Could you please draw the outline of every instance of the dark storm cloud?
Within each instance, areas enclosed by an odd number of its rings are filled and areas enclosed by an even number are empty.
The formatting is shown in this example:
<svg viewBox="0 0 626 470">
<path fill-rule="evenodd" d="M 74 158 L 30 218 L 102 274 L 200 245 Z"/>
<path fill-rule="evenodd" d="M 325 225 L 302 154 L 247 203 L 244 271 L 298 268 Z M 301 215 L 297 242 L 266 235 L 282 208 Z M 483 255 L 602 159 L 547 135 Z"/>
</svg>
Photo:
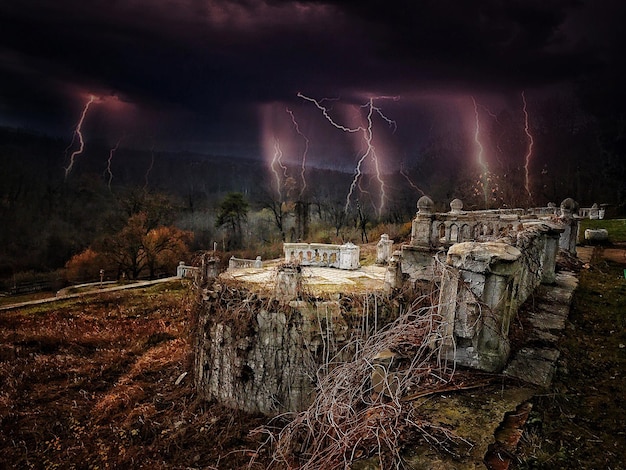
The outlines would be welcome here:
<svg viewBox="0 0 626 470">
<path fill-rule="evenodd" d="M 196 125 L 205 129 L 222 125 L 248 103 L 295 99 L 297 91 L 327 95 L 349 95 L 351 91 L 400 94 L 432 90 L 504 90 L 546 86 L 575 80 L 592 70 L 598 70 L 614 59 L 613 42 L 597 39 L 603 24 L 593 23 L 594 11 L 587 3 L 572 0 L 522 1 L 395 1 L 313 2 L 184 0 L 166 1 L 48 1 L 24 0 L 1 4 L 0 53 L 0 111 L 7 115 L 20 115 L 37 122 L 74 119 L 80 93 L 114 95 L 147 109 L 195 115 Z M 66 110 L 63 105 L 73 98 L 75 102 Z M 585 10 L 591 16 L 588 21 L 580 14 Z"/>
</svg>

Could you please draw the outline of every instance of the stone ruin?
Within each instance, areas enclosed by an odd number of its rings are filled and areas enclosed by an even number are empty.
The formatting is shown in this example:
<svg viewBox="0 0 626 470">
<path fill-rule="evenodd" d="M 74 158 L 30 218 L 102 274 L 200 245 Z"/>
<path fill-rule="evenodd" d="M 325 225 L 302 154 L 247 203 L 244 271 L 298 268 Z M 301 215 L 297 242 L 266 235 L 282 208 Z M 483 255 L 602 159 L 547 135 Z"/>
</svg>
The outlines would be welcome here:
<svg viewBox="0 0 626 470">
<path fill-rule="evenodd" d="M 393 241 L 384 235 L 377 246 L 377 263 L 382 265 L 378 290 L 352 288 L 348 291 L 310 295 L 306 293 L 307 269 L 335 268 L 359 272 L 359 248 L 353 244 L 333 245 L 306 243 L 285 243 L 284 262 L 274 269 L 272 282 L 263 282 L 257 291 L 243 281 L 237 284 L 220 276 L 213 277 L 206 267 L 202 269 L 204 277 L 199 283 L 203 300 L 199 316 L 196 343 L 196 383 L 201 394 L 229 406 L 252 412 L 273 413 L 303 409 L 312 401 L 320 368 L 332 358 L 348 360 L 354 353 L 355 341 L 394 319 L 409 293 L 419 291 L 418 284 L 433 281 L 439 286 L 438 314 L 443 320 L 432 341 L 442 347 L 444 358 L 459 365 L 490 372 L 502 371 L 510 356 L 509 328 L 520 307 L 539 285 L 552 285 L 556 278 L 556 258 L 560 249 L 575 254 L 579 215 L 577 203 L 568 197 L 558 208 L 552 204 L 544 208 L 464 211 L 462 201 L 451 201 L 449 213 L 435 213 L 432 199 L 423 196 L 418 202 L 418 211 L 413 221 L 410 243 L 393 252 Z"/>
<path fill-rule="evenodd" d="M 402 247 L 402 271 L 417 279 L 432 279 L 436 272 L 441 272 L 439 308 L 445 327 L 441 334 L 447 356 L 458 364 L 490 372 L 501 371 L 510 356 L 509 327 L 519 308 L 539 285 L 555 283 L 556 258 L 560 248 L 575 255 L 578 230 L 577 204 L 570 198 L 563 201 L 558 211 L 553 207 L 528 210 L 514 209 L 463 212 L 461 200 L 453 200 L 449 213 L 434 213 L 432 199 L 423 196 L 418 202 L 418 213 L 413 221 L 411 243 Z"/>
<path fill-rule="evenodd" d="M 349 242 L 343 245 L 314 243 L 283 243 L 283 249 L 286 263 L 296 263 L 303 266 L 332 267 L 344 270 L 354 270 L 360 267 L 359 260 L 360 250 L 358 246 Z"/>
</svg>

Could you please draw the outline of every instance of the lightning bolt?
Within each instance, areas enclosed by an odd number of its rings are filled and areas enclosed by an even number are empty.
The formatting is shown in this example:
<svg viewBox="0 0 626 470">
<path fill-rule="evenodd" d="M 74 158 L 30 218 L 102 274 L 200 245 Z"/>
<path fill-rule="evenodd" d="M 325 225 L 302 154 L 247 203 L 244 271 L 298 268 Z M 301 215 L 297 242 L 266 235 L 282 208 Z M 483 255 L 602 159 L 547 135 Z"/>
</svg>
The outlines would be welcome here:
<svg viewBox="0 0 626 470">
<path fill-rule="evenodd" d="M 67 152 L 78 138 L 79 145 L 78 149 L 72 152 L 70 156 L 68 167 L 65 168 L 65 178 L 66 180 L 73 167 L 76 157 L 80 155 L 84 150 L 84 139 L 82 133 L 82 127 L 88 111 L 91 105 L 96 99 L 95 95 L 90 95 L 89 98 L 84 107 L 79 120 L 74 131 L 71 144 L 66 150 Z"/>
<path fill-rule="evenodd" d="M 475 122 L 474 142 L 475 142 L 477 149 L 477 160 L 479 165 L 482 169 L 482 173 L 481 176 L 483 184 L 484 197 L 485 201 L 485 206 L 487 209 L 488 203 L 488 176 L 489 172 L 487 164 L 484 158 L 484 148 L 480 139 L 480 121 L 477 102 L 473 96 L 471 98 L 474 106 Z"/>
<path fill-rule="evenodd" d="M 381 215 L 387 197 L 385 183 L 382 177 L 379 165 L 379 161 L 373 141 L 373 116 L 375 112 L 380 117 L 391 127 L 396 128 L 396 123 L 385 116 L 380 108 L 374 105 L 374 99 L 392 99 L 397 100 L 397 97 L 389 97 L 385 96 L 377 97 L 370 97 L 367 103 L 360 106 L 367 110 L 366 118 L 367 126 L 347 127 L 337 122 L 330 116 L 328 108 L 322 105 L 320 101 L 306 96 L 299 92 L 297 96 L 305 100 L 313 103 L 321 112 L 331 125 L 340 130 L 349 133 L 362 133 L 365 145 L 365 149 L 359 158 L 356 165 L 353 178 L 346 197 L 346 203 L 343 211 L 348 213 L 354 191 L 359 184 L 362 174 L 362 164 L 369 156 L 374 165 L 375 175 L 380 188 L 380 201 L 377 208 L 378 216 Z"/>
<path fill-rule="evenodd" d="M 301 162 L 301 171 L 300 173 L 302 184 L 299 196 L 301 198 L 307 186 L 305 175 L 307 155 L 308 153 L 310 141 L 300 130 L 298 123 L 295 118 L 294 114 L 291 110 L 287 108 L 286 111 L 290 116 L 296 132 L 298 134 L 303 138 L 305 142 L 305 146 L 303 152 Z"/>
<path fill-rule="evenodd" d="M 502 136 L 504 131 L 502 128 L 502 124 L 499 119 L 497 115 L 491 111 L 488 107 L 483 104 L 478 105 L 499 125 L 502 130 L 496 142 L 496 147 L 498 151 L 496 157 L 500 166 L 503 166 L 502 160 L 500 159 L 500 155 L 504 153 L 501 147 L 500 142 Z"/>
<path fill-rule="evenodd" d="M 274 155 L 270 167 L 275 176 L 276 184 L 276 191 L 279 199 L 282 203 L 281 178 L 280 173 L 276 166 L 283 170 L 283 174 L 287 177 L 287 168 L 282 163 L 282 151 L 280 147 L 280 143 L 278 139 L 274 139 Z"/>
<path fill-rule="evenodd" d="M 117 142 L 115 146 L 115 147 L 110 150 L 109 157 L 107 161 L 107 166 L 105 171 L 108 175 L 108 189 L 111 190 L 111 184 L 113 176 L 111 168 L 112 162 L 113 157 L 116 152 L 118 149 L 122 139 L 121 137 Z"/>
<path fill-rule="evenodd" d="M 400 173 L 407 181 L 412 188 L 419 192 L 422 196 L 426 195 L 424 191 L 422 190 L 416 185 L 414 183 L 410 178 L 408 174 L 405 172 L 403 163 L 401 163 L 400 169 Z"/>
<path fill-rule="evenodd" d="M 532 195 L 530 187 L 530 180 L 529 171 L 530 161 L 532 156 L 534 143 L 534 139 L 530 131 L 529 120 L 529 116 L 527 108 L 527 104 L 524 91 L 522 91 L 521 95 L 523 103 L 524 125 L 524 129 L 526 134 L 528 138 L 528 143 L 527 152 L 525 156 L 525 163 L 524 167 L 525 171 L 525 188 L 532 202 Z"/>
</svg>

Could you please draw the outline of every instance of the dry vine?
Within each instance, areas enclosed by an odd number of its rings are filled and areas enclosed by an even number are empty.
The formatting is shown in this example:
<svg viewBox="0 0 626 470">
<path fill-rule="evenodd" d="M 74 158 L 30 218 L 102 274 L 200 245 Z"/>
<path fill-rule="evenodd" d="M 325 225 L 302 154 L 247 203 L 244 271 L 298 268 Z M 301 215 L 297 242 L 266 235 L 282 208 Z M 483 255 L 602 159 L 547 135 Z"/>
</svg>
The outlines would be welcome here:
<svg viewBox="0 0 626 470">
<path fill-rule="evenodd" d="M 450 389 L 455 373 L 453 365 L 442 359 L 438 334 L 440 323 L 435 307 L 423 308 L 413 307 L 388 327 L 369 337 L 353 361 L 335 364 L 327 375 L 320 379 L 317 397 L 307 410 L 297 414 L 282 430 L 266 426 L 253 431 L 268 435 L 265 446 L 271 446 L 274 466 L 309 470 L 347 468 L 356 460 L 378 454 L 382 468 L 399 468 L 403 465 L 400 451 L 407 436 L 416 434 L 428 443 L 453 453 L 459 444 L 470 445 L 450 430 L 426 421 L 418 416 L 413 406 L 407 402 L 407 397 L 415 396 L 419 389 L 419 396 Z M 390 353 L 393 359 L 386 361 L 380 359 Z M 379 380 L 373 380 L 373 375 L 378 374 Z"/>
</svg>

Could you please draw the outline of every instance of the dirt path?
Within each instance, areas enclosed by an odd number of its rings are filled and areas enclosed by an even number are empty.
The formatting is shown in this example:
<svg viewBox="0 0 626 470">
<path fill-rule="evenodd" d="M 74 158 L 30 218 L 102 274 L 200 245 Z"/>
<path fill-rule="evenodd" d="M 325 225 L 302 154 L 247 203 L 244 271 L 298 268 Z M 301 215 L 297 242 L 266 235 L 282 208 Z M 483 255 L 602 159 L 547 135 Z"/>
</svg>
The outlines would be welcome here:
<svg viewBox="0 0 626 470">
<path fill-rule="evenodd" d="M 93 284 L 93 289 L 88 289 L 81 292 L 62 294 L 57 293 L 57 296 L 4 305 L 0 306 L 0 311 L 9 310 L 59 301 L 93 295 L 117 291 L 140 288 L 162 283 L 170 282 L 180 278 L 176 277 L 169 277 L 156 280 L 145 281 L 141 281 L 127 284 L 101 288 L 98 283 Z"/>
</svg>

